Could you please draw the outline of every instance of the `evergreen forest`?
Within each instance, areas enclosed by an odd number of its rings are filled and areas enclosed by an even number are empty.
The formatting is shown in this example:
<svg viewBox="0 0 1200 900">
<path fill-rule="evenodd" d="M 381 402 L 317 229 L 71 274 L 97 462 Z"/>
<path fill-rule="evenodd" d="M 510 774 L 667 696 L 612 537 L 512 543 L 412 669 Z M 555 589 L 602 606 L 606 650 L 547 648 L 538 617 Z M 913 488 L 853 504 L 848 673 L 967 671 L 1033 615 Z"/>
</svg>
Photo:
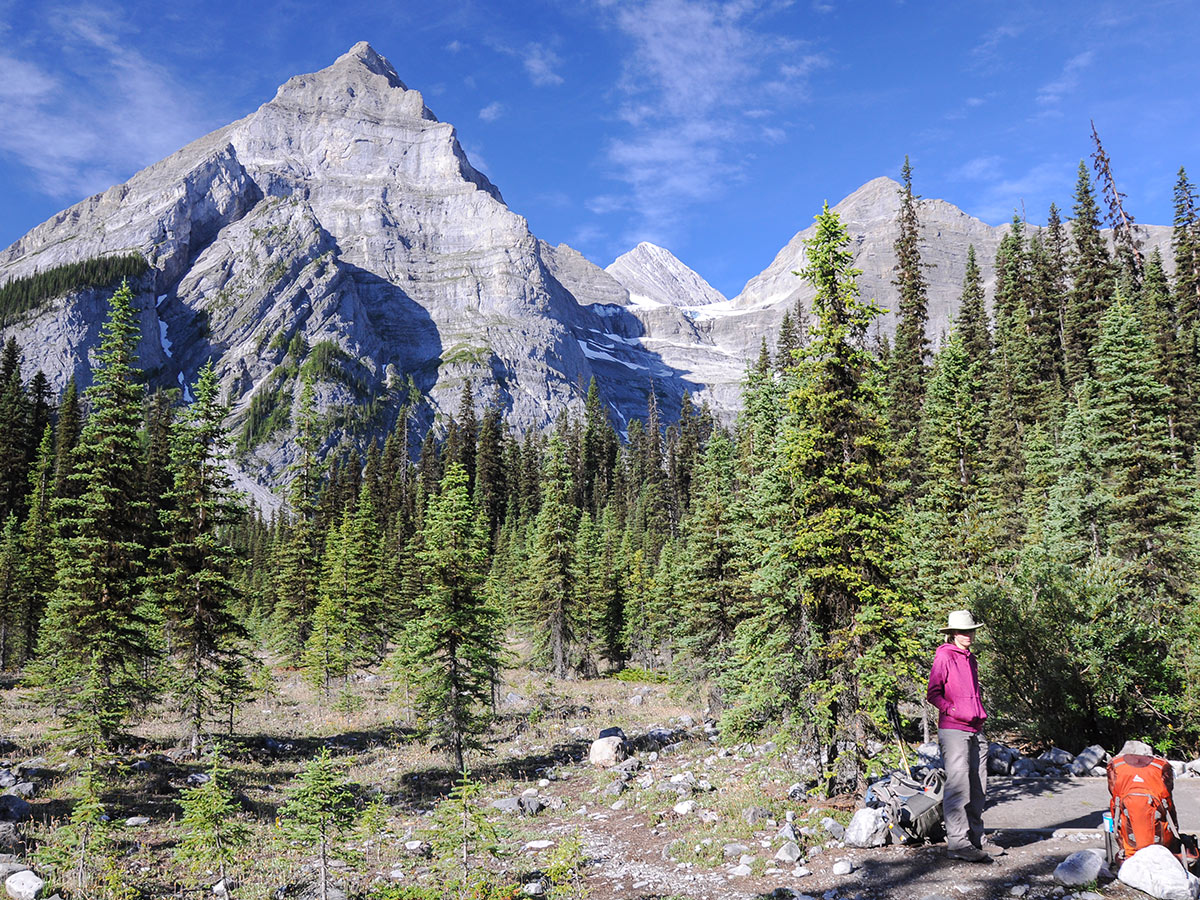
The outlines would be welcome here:
<svg viewBox="0 0 1200 900">
<path fill-rule="evenodd" d="M 1179 171 L 1171 259 L 1144 253 L 1099 149 L 1095 178 L 1082 162 L 1069 216 L 1051 206 L 1045 228 L 1014 220 L 999 249 L 990 297 L 972 247 L 956 322 L 935 348 L 929 337 L 917 198 L 905 161 L 895 270 L 898 328 L 890 343 L 872 337 L 880 306 L 859 294 L 847 228 L 828 207 L 819 214 L 802 277 L 817 291 L 811 310 L 796 308 L 746 369 L 742 413 L 723 423 L 686 399 L 678 422 L 662 422 L 652 391 L 646 419 L 617 434 L 592 383 L 582 414 L 564 413 L 547 433 L 513 433 L 499 407 L 467 381 L 457 410 L 422 436 L 403 414 L 386 440 L 320 454 L 326 427 L 309 382 L 290 416 L 298 448 L 284 512 L 267 519 L 234 496 L 227 463 L 236 441 L 212 366 L 203 368 L 183 405 L 175 392 L 148 391 L 134 355 L 138 337 L 131 290 L 116 290 L 96 355 L 93 385 L 54 397 L 45 376 L 21 372 L 21 350 L 11 338 L 0 356 L 0 666 L 55 708 L 63 737 L 92 752 L 118 743 L 138 718 L 176 716 L 180 738 L 196 751 L 210 735 L 236 729 L 237 710 L 260 685 L 263 666 L 296 666 L 331 705 L 344 697 L 360 672 L 383 672 L 412 700 L 423 737 L 463 772 L 486 747 L 502 670 L 520 664 L 569 680 L 635 670 L 665 679 L 707 709 L 730 744 L 761 737 L 818 748 L 829 792 L 862 782 L 866 741 L 887 734 L 886 706 L 898 702 L 914 730 L 923 716 L 924 678 L 948 610 L 968 607 L 987 624 L 977 648 L 995 728 L 1034 742 L 1117 744 L 1136 736 L 1163 748 L 1200 749 L 1200 616 L 1196 602 L 1200 520 L 1200 230 L 1194 185 Z"/>
</svg>

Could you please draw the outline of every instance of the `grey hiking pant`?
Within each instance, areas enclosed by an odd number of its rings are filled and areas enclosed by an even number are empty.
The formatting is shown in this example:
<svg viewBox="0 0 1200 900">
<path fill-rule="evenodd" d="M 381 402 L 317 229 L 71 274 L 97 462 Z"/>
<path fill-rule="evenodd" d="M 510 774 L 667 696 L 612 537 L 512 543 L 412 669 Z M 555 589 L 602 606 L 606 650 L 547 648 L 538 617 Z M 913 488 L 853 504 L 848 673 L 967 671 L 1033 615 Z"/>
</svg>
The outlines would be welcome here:
<svg viewBox="0 0 1200 900">
<path fill-rule="evenodd" d="M 952 850 L 964 849 L 969 846 L 980 847 L 983 836 L 983 814 L 987 787 L 988 745 L 982 734 L 952 729 L 938 729 L 938 735 L 946 776 L 943 799 L 943 812 L 948 848 Z"/>
</svg>

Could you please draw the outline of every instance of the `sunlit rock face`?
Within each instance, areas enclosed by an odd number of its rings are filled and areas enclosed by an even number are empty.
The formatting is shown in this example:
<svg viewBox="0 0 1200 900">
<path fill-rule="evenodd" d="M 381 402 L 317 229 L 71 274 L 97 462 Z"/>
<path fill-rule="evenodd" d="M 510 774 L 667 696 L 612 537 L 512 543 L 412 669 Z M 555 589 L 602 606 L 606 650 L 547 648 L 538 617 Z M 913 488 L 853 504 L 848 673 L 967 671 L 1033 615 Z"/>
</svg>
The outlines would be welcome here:
<svg viewBox="0 0 1200 900">
<path fill-rule="evenodd" d="M 104 254 L 141 251 L 152 269 L 134 284 L 142 330 L 139 357 L 153 387 L 185 388 L 211 358 L 231 406 L 230 426 L 243 445 L 237 464 L 245 486 L 278 484 L 294 456 L 294 409 L 306 377 L 313 382 L 330 448 L 390 430 L 399 415 L 412 415 L 422 427 L 455 412 L 468 379 L 478 405 L 498 403 L 515 429 L 548 427 L 565 408 L 579 410 L 593 377 L 618 429 L 645 415 L 651 390 L 669 419 L 687 392 L 727 419 L 739 407 L 741 378 L 765 336 L 771 344 L 785 310 L 811 304 L 811 293 L 792 272 L 803 266 L 803 230 L 731 301 L 664 249 L 644 243 L 602 270 L 570 247 L 541 242 L 465 155 L 454 133 L 367 43 L 359 43 L 325 70 L 292 78 L 260 109 L 49 219 L 0 253 L 0 282 Z M 41 368 L 60 390 L 72 375 L 85 388 L 109 291 L 83 290 L 44 304 L 5 329 L 23 346 L 26 376 Z M 929 332 L 935 340 L 952 319 L 971 242 L 987 277 L 1002 233 L 941 201 L 924 200 L 920 208 L 930 302 Z M 854 240 L 863 293 L 889 306 L 899 196 L 895 182 L 876 178 L 838 205 Z M 251 403 L 279 411 L 270 430 L 250 428 Z M 1151 229 L 1149 244 L 1162 243 L 1167 229 Z"/>
</svg>

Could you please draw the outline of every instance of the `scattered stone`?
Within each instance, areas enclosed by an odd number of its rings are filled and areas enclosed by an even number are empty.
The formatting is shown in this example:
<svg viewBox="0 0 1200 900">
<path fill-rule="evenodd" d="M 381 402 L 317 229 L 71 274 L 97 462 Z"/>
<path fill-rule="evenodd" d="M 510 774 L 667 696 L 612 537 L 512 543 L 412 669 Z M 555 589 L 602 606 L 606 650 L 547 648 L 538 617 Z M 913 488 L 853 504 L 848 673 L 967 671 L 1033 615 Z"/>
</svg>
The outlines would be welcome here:
<svg viewBox="0 0 1200 900">
<path fill-rule="evenodd" d="M 803 866 L 799 866 L 793 869 L 791 874 L 795 877 L 807 877 L 812 874 L 811 870 Z"/>
<path fill-rule="evenodd" d="M 1093 745 L 1084 749 L 1069 765 L 1070 772 L 1074 775 L 1082 777 L 1090 774 L 1091 770 L 1103 763 L 1107 755 L 1106 749 L 1099 745 Z"/>
<path fill-rule="evenodd" d="M 635 757 L 631 757 L 612 767 L 614 773 L 624 780 L 631 778 L 641 767 L 641 763 L 639 759 Z"/>
<path fill-rule="evenodd" d="M 1104 862 L 1103 851 L 1089 849 L 1073 853 L 1061 862 L 1054 871 L 1053 876 L 1058 883 L 1070 887 L 1080 886 L 1095 881 L 1099 875 Z"/>
<path fill-rule="evenodd" d="M 619 796 L 627 789 L 627 785 L 622 780 L 618 780 L 611 783 L 604 788 L 603 793 L 607 796 Z"/>
<path fill-rule="evenodd" d="M 1155 750 L 1146 743 L 1138 740 L 1128 740 L 1122 746 L 1115 756 L 1128 755 L 1143 755 L 1152 757 L 1157 755 Z"/>
<path fill-rule="evenodd" d="M 774 858 L 779 861 L 785 863 L 796 863 L 803 857 L 803 853 L 797 843 L 793 841 L 787 841 L 776 853 Z"/>
<path fill-rule="evenodd" d="M 770 811 L 762 807 L 752 806 L 743 811 L 742 818 L 750 825 L 755 825 L 770 818 Z"/>
<path fill-rule="evenodd" d="M 539 851 L 547 849 L 554 846 L 555 842 L 551 840 L 543 839 L 527 842 L 524 846 L 523 851 Z"/>
<path fill-rule="evenodd" d="M 519 810 L 522 815 L 530 817 L 536 816 L 549 806 L 542 798 L 535 796 L 523 796 L 518 799 Z"/>
<path fill-rule="evenodd" d="M 418 852 L 422 850 L 423 846 L 423 841 L 419 840 L 412 840 L 405 842 L 404 846 L 407 851 L 412 852 Z"/>
<path fill-rule="evenodd" d="M 5 889 L 8 896 L 14 900 L 36 900 L 41 894 L 45 886 L 45 881 L 29 869 L 11 874 L 5 881 Z"/>
<path fill-rule="evenodd" d="M 1009 891 L 1010 895 L 1020 898 L 1025 896 L 1029 891 L 1029 885 L 1025 884 L 1018 884 L 1012 886 Z"/>
<path fill-rule="evenodd" d="M 520 798 L 511 797 L 509 798 L 503 798 L 492 802 L 491 807 L 506 813 L 516 813 L 520 811 Z"/>
<path fill-rule="evenodd" d="M 628 699 L 629 705 L 637 707 L 643 705 L 644 701 L 643 696 L 639 695 L 634 695 Z"/>
<path fill-rule="evenodd" d="M 1013 762 L 1011 773 L 1013 776 L 1022 777 L 1041 777 L 1043 773 L 1042 769 L 1037 760 L 1026 758 L 1022 758 Z"/>
<path fill-rule="evenodd" d="M 842 840 L 845 835 L 845 827 L 831 817 L 825 817 L 821 820 L 820 824 L 825 830 L 837 840 Z"/>
<path fill-rule="evenodd" d="M 0 821 L 0 850 L 9 853 L 15 853 L 20 849 L 21 839 L 16 823 Z"/>
<path fill-rule="evenodd" d="M 6 879 L 8 876 L 18 872 L 30 870 L 31 866 L 15 860 L 0 861 L 0 879 Z"/>
<path fill-rule="evenodd" d="M 799 783 L 793 783 L 788 790 L 788 799 L 797 802 L 806 798 L 807 794 L 805 787 Z"/>
<path fill-rule="evenodd" d="M 798 842 L 799 837 L 793 825 L 789 822 L 784 824 L 776 834 L 776 838 L 787 841 Z"/>
<path fill-rule="evenodd" d="M 1176 857 L 1163 845 L 1152 844 L 1136 852 L 1125 861 L 1118 872 L 1118 877 L 1121 882 L 1161 900 L 1192 900 L 1200 889 L 1200 880 L 1188 873 Z"/>
<path fill-rule="evenodd" d="M 1019 752 L 1002 744 L 989 743 L 988 769 L 990 774 L 1007 775 L 1011 773 L 1013 764 L 1020 756 Z"/>
<path fill-rule="evenodd" d="M 694 776 L 691 772 L 683 772 L 671 776 L 669 780 L 671 784 L 682 784 L 690 786 L 696 786 L 696 780 Z"/>
<path fill-rule="evenodd" d="M 231 879 L 224 879 L 217 882 L 212 888 L 213 893 L 220 897 L 228 896 L 230 892 L 238 887 L 238 882 Z"/>
<path fill-rule="evenodd" d="M 197 772 L 188 775 L 186 781 L 189 786 L 199 786 L 205 784 L 210 780 L 210 776 L 206 773 Z"/>
<path fill-rule="evenodd" d="M 746 877 L 752 875 L 752 870 L 749 865 L 741 864 L 730 869 L 729 874 L 730 877 Z"/>
<path fill-rule="evenodd" d="M 0 788 L 6 789 L 11 787 L 17 783 L 18 779 L 7 769 L 0 769 Z"/>
<path fill-rule="evenodd" d="M 9 794 L 2 794 L 0 798 L 0 822 L 21 822 L 27 820 L 32 814 L 32 807 L 27 801 L 20 797 Z"/>
<path fill-rule="evenodd" d="M 623 742 L 627 740 L 627 737 L 623 730 L 619 727 L 613 726 L 601 730 L 598 736 L 599 739 L 603 739 L 611 737 L 619 737 Z"/>
<path fill-rule="evenodd" d="M 702 810 L 699 815 L 701 821 L 707 824 L 712 824 L 717 822 L 720 818 L 719 814 L 715 811 L 711 810 Z"/>
<path fill-rule="evenodd" d="M 917 749 L 917 755 L 919 760 L 922 765 L 932 768 L 942 768 L 942 759 L 939 744 L 935 741 L 931 741 L 921 744 Z"/>
<path fill-rule="evenodd" d="M 854 870 L 853 863 L 849 860 L 842 859 L 835 862 L 832 868 L 832 874 L 839 876 L 850 875 Z"/>
<path fill-rule="evenodd" d="M 698 807 L 696 801 L 688 799 L 688 800 L 682 801 L 674 805 L 673 809 L 676 814 L 683 816 L 691 814 Z"/>
<path fill-rule="evenodd" d="M 738 842 L 732 842 L 724 845 L 723 849 L 723 853 L 726 858 L 740 857 L 741 855 L 746 853 L 749 849 L 746 845 Z"/>
<path fill-rule="evenodd" d="M 506 695 L 502 703 L 503 706 L 513 706 L 522 704 L 526 701 L 519 695 L 510 691 Z"/>
<path fill-rule="evenodd" d="M 887 842 L 889 834 L 888 824 L 883 809 L 863 808 L 856 811 L 849 825 L 844 832 L 844 840 L 849 846 L 861 848 L 883 847 Z"/>
<path fill-rule="evenodd" d="M 612 768 L 627 758 L 623 736 L 615 735 L 610 735 L 600 738 L 593 742 L 589 751 L 589 763 L 595 767 Z"/>
<path fill-rule="evenodd" d="M 125 824 L 128 827 L 142 827 L 150 824 L 150 818 L 145 816 L 134 816 L 126 819 Z"/>
<path fill-rule="evenodd" d="M 754 863 L 756 859 L 755 855 L 749 854 L 742 854 L 739 860 L 739 864 L 748 866 Z"/>
<path fill-rule="evenodd" d="M 620 811 L 626 807 L 626 800 L 620 799 L 613 803 L 609 808 L 614 811 Z"/>
<path fill-rule="evenodd" d="M 533 881 L 524 885 L 522 889 L 524 894 L 531 896 L 542 896 L 545 892 L 545 888 L 541 881 Z"/>
</svg>

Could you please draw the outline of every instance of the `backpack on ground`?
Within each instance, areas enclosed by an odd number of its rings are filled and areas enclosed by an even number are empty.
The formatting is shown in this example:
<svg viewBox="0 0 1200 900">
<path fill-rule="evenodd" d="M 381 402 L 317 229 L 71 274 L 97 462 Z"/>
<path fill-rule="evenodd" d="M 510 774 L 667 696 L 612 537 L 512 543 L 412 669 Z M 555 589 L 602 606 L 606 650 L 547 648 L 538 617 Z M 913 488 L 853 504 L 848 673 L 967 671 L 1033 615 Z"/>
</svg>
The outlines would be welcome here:
<svg viewBox="0 0 1200 900">
<path fill-rule="evenodd" d="M 882 807 L 894 843 L 940 841 L 944 836 L 942 806 L 945 772 L 934 768 L 921 781 L 897 771 L 872 784 L 868 793 L 868 805 Z"/>
<path fill-rule="evenodd" d="M 1161 844 L 1178 856 L 1185 867 L 1191 870 L 1199 855 L 1194 837 L 1180 833 L 1173 795 L 1173 771 L 1168 761 L 1158 757 L 1124 753 L 1108 762 L 1107 773 L 1113 829 L 1105 843 L 1109 863 L 1120 863 L 1139 850 L 1154 844 Z"/>
</svg>

